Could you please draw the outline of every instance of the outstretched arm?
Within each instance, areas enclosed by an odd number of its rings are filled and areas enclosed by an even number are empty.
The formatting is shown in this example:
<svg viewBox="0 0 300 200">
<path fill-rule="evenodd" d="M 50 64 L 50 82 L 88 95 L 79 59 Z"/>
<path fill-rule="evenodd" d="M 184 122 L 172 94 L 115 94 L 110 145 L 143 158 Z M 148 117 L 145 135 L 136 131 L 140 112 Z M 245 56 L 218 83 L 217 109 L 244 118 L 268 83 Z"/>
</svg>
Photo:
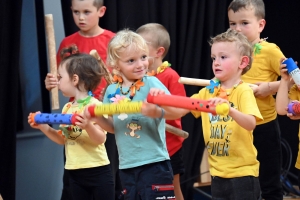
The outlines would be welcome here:
<svg viewBox="0 0 300 200">
<path fill-rule="evenodd" d="M 287 113 L 287 107 L 290 101 L 289 97 L 288 96 L 290 82 L 290 78 L 287 71 L 286 66 L 286 64 L 281 64 L 280 66 L 281 79 L 279 88 L 277 93 L 276 100 L 276 110 L 279 115 L 286 115 Z M 281 59 L 280 62 L 281 63 L 285 59 Z"/>
<path fill-rule="evenodd" d="M 35 124 L 32 120 L 30 113 L 28 117 L 28 122 L 32 128 L 39 129 L 46 135 L 49 139 L 58 144 L 63 145 L 65 144 L 65 140 L 59 133 L 58 135 L 58 130 L 56 130 L 51 127 L 47 124 Z"/>
<path fill-rule="evenodd" d="M 90 107 L 88 106 L 87 106 L 84 111 L 84 115 L 83 116 L 92 121 L 96 123 L 103 129 L 110 133 L 114 133 L 114 131 L 113 120 L 111 116 L 108 116 L 108 118 L 106 118 L 102 115 L 98 117 L 92 117 L 88 109 Z"/>
</svg>

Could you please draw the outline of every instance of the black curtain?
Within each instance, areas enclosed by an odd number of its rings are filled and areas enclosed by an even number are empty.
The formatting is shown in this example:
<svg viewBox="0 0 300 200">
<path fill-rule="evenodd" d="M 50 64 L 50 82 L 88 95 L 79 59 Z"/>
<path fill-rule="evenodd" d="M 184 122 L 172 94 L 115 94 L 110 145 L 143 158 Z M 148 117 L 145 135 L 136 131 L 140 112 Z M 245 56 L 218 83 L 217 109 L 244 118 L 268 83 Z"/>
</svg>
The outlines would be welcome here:
<svg viewBox="0 0 300 200">
<path fill-rule="evenodd" d="M 107 9 L 105 16 L 100 19 L 100 27 L 116 32 L 124 28 L 128 28 L 135 30 L 143 24 L 153 22 L 160 23 L 166 27 L 170 34 L 171 40 L 171 46 L 168 54 L 165 59 L 169 61 L 180 76 L 185 77 L 208 79 L 212 78 L 213 74 L 211 68 L 210 47 L 208 41 L 210 37 L 225 31 L 228 27 L 227 8 L 231 0 L 167 0 L 106 0 L 105 5 Z M 265 0 L 267 25 L 261 36 L 269 38 L 268 41 L 276 43 L 282 50 L 287 57 L 292 57 L 296 60 L 299 60 L 299 51 L 297 48 L 300 44 L 299 37 L 300 33 L 299 28 L 299 15 L 300 2 L 291 0 Z M 186 170 L 185 174 L 181 177 L 182 187 L 185 199 L 193 199 L 193 184 L 199 176 L 199 168 L 204 146 L 201 124 L 201 120 L 195 118 L 189 114 L 183 118 L 183 128 L 191 134 L 184 142 L 184 161 Z M 298 122 L 289 120 L 285 117 L 279 117 L 282 131 L 282 136 L 287 139 L 291 145 L 293 152 L 293 161 L 291 170 L 293 170 L 298 148 L 298 140 L 297 136 L 298 128 Z M 68 36 L 78 30 L 73 21 L 69 1 L 61 0 L 64 19 L 65 32 Z M 188 97 L 189 96 L 199 91 L 200 87 L 192 86 L 185 86 Z"/>
<path fill-rule="evenodd" d="M 20 39 L 21 10 L 22 0 L 8 1 L 10 0 L 0 1 L 0 61 L 1 72 L 0 86 L 0 137 L 0 193 L 3 199 L 15 199 L 15 182 L 16 160 L 16 137 L 17 127 L 20 122 L 17 117 L 20 107 L 18 107 L 20 101 L 18 100 L 19 96 L 19 61 Z"/>
</svg>

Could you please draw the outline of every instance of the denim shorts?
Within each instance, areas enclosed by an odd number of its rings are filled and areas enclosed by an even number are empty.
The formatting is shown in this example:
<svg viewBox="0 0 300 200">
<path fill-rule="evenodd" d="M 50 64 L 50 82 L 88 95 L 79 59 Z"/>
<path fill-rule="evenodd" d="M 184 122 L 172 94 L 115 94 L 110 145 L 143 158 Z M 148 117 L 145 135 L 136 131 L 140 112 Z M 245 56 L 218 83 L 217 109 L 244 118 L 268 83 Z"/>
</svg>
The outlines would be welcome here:
<svg viewBox="0 0 300 200">
<path fill-rule="evenodd" d="M 149 200 L 158 199 L 175 200 L 173 181 L 173 173 L 171 165 L 169 160 L 149 164 L 133 168 L 125 169 L 121 169 L 119 174 L 122 183 L 123 189 L 124 200 Z"/>
</svg>

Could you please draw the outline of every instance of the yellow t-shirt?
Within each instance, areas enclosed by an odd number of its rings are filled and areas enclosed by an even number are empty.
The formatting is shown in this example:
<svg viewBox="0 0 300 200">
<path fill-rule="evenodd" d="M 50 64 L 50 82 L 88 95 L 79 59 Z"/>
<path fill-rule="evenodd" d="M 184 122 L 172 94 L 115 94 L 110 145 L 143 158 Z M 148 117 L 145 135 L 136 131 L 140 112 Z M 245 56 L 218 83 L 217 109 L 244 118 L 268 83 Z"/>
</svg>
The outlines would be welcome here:
<svg viewBox="0 0 300 200">
<path fill-rule="evenodd" d="M 65 168 L 70 170 L 74 169 L 89 168 L 107 165 L 110 163 L 107 154 L 106 149 L 104 143 L 100 145 L 93 142 L 90 138 L 87 132 L 83 130 L 76 126 L 70 125 L 71 132 L 69 132 L 69 136 L 65 139 L 65 149 L 66 161 Z M 84 112 L 84 107 L 79 108 L 78 104 L 74 105 L 70 102 L 65 105 L 63 109 L 63 113 L 71 114 Z M 100 102 L 96 99 L 92 97 L 89 104 L 99 104 Z"/>
<path fill-rule="evenodd" d="M 253 176 L 258 177 L 259 171 L 259 161 L 256 159 L 257 151 L 253 144 L 253 137 L 252 132 L 245 129 L 240 126 L 229 116 L 218 116 L 220 115 L 213 116 L 211 113 L 192 111 L 192 114 L 197 118 L 201 116 L 205 144 L 208 152 L 208 160 L 210 167 L 210 174 L 213 176 L 217 176 L 225 178 L 230 178 L 246 176 Z M 228 97 L 231 107 L 235 108 L 243 113 L 255 116 L 258 121 L 262 121 L 262 117 L 257 106 L 252 89 L 246 83 L 241 83 L 234 89 L 233 89 Z M 199 93 L 192 96 L 194 98 L 205 100 L 218 96 L 218 90 L 211 94 L 207 88 L 202 88 Z"/>
<path fill-rule="evenodd" d="M 292 86 L 289 92 L 289 99 L 294 100 L 300 101 L 300 92 L 296 84 Z M 295 166 L 298 169 L 300 169 L 300 143 L 299 141 L 298 150 L 298 154 Z M 299 128 L 298 137 L 300 141 L 300 126 Z"/>
<path fill-rule="evenodd" d="M 280 69 L 279 71 L 280 63 L 280 58 L 284 57 L 283 53 L 280 51 L 279 47 L 274 44 L 264 41 L 260 43 L 262 47 L 259 54 L 253 55 L 253 62 L 251 68 L 247 73 L 242 76 L 242 80 L 247 83 L 267 82 L 271 82 L 276 81 L 280 75 Z M 272 94 L 268 96 L 263 98 L 256 98 L 257 104 L 262 115 L 264 120 L 261 122 L 257 125 L 266 123 L 275 119 L 277 116 L 275 105 L 275 100 Z"/>
</svg>

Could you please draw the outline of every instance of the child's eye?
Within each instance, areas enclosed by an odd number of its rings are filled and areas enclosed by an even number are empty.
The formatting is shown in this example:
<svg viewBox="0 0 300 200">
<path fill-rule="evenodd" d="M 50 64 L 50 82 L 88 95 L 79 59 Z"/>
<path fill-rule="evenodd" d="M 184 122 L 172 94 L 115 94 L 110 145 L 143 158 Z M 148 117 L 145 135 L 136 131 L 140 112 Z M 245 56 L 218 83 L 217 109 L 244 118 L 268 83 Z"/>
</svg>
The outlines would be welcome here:
<svg viewBox="0 0 300 200">
<path fill-rule="evenodd" d="M 135 62 L 134 61 L 134 59 L 130 59 L 126 62 L 131 63 Z"/>
<path fill-rule="evenodd" d="M 237 24 L 235 23 L 229 23 L 230 26 L 235 26 Z"/>
<path fill-rule="evenodd" d="M 143 60 L 147 60 L 149 58 L 145 55 L 143 55 L 141 59 Z"/>
<path fill-rule="evenodd" d="M 74 14 L 78 15 L 80 13 L 77 11 L 73 11 Z"/>
<path fill-rule="evenodd" d="M 244 22 L 241 24 L 245 25 L 250 24 L 248 22 Z"/>
<path fill-rule="evenodd" d="M 57 78 L 59 82 L 61 78 L 62 78 L 58 73 Z"/>
<path fill-rule="evenodd" d="M 215 58 L 215 57 L 211 57 L 211 58 L 214 62 Z"/>
<path fill-rule="evenodd" d="M 90 11 L 86 11 L 83 13 L 88 14 L 90 13 Z"/>
<path fill-rule="evenodd" d="M 225 59 L 227 57 L 225 56 L 221 56 L 221 59 Z"/>
</svg>

